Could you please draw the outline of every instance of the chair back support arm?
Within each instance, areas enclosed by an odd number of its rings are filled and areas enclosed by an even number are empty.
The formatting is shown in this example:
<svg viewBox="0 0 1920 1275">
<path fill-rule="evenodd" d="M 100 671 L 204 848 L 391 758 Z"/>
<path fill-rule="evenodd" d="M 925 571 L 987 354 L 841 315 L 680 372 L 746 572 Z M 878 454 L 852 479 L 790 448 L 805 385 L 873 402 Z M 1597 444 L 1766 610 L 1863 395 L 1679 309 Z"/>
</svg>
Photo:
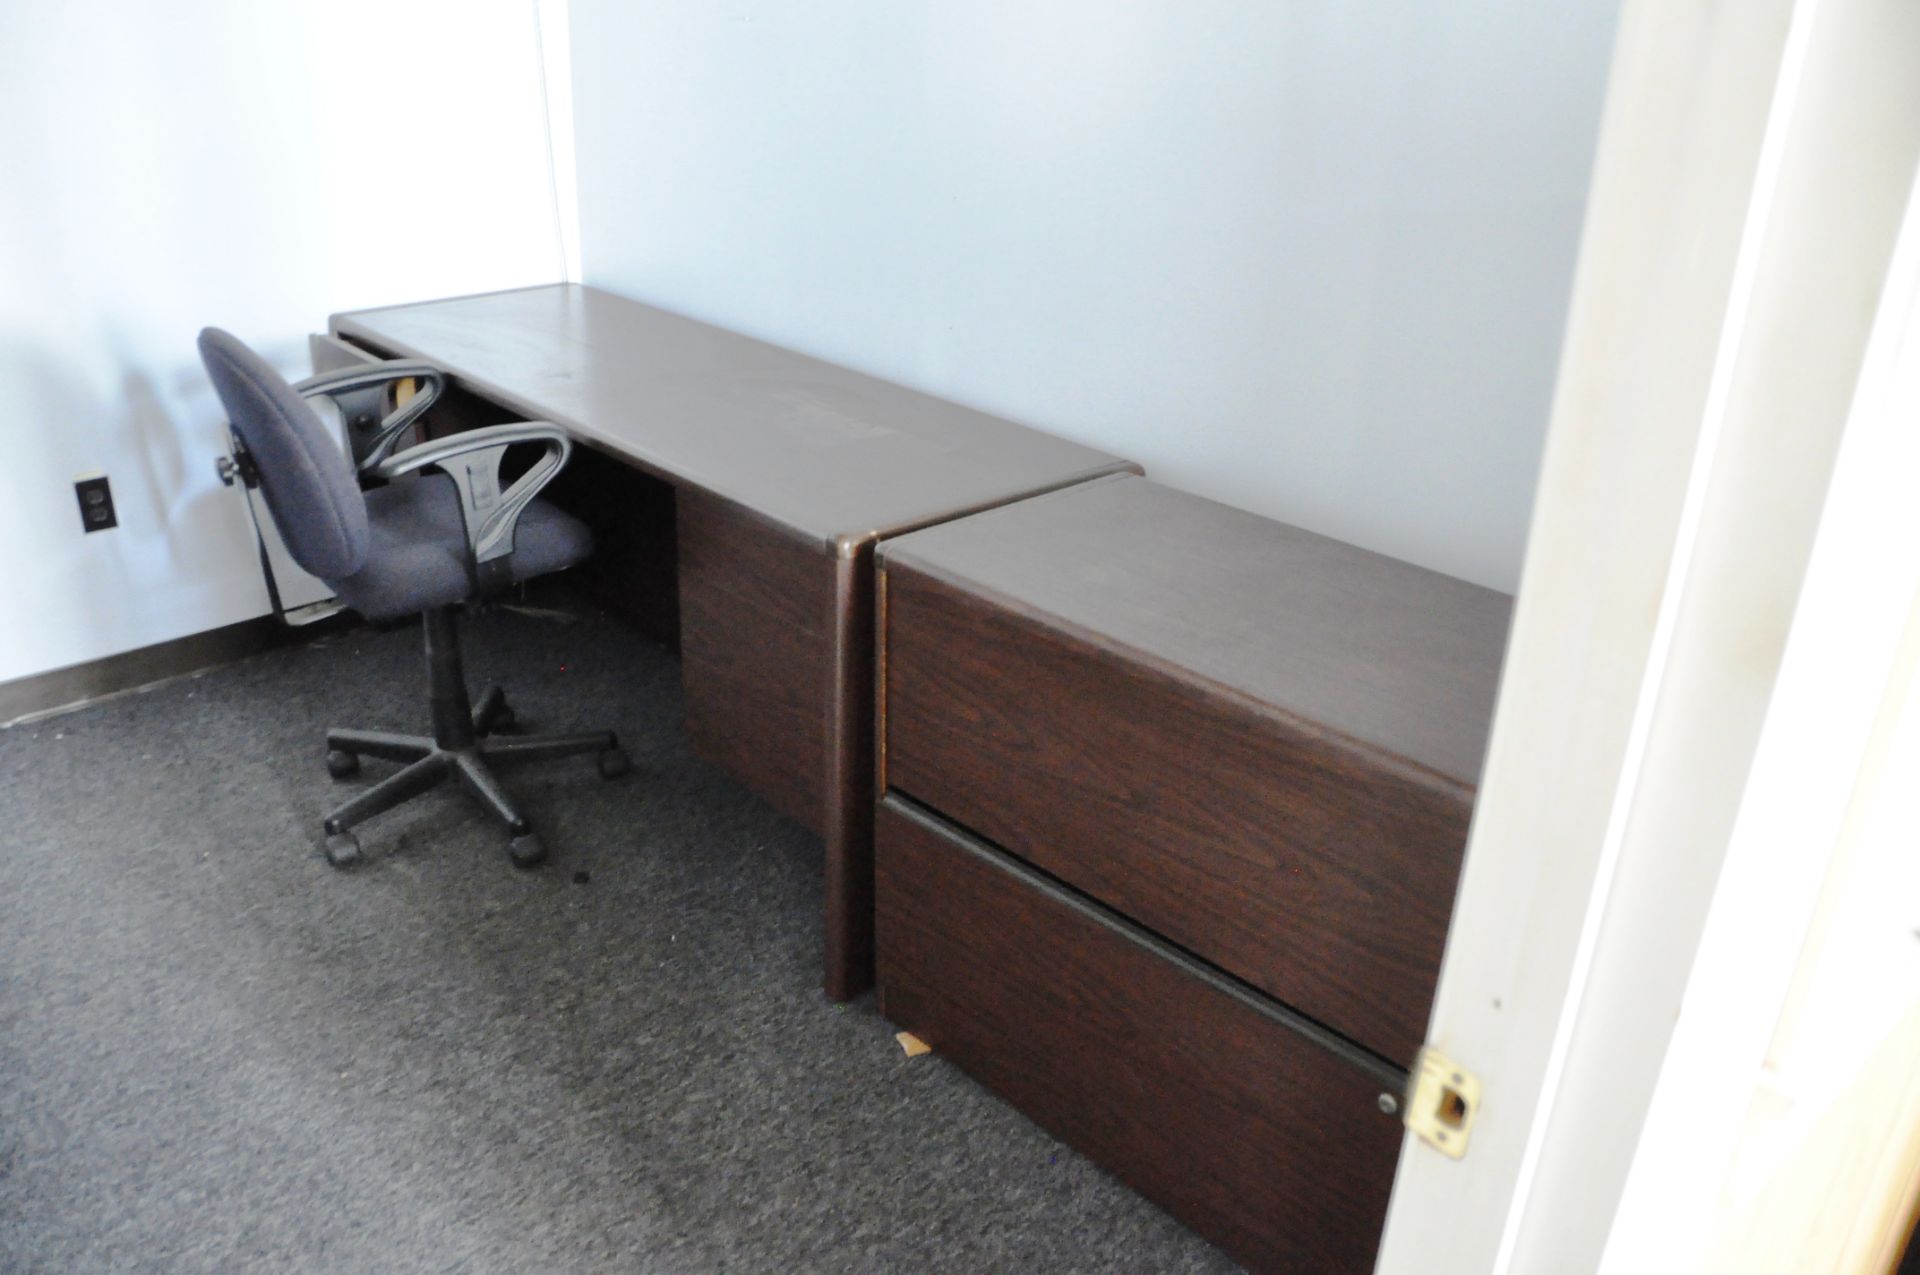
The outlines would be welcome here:
<svg viewBox="0 0 1920 1275">
<path fill-rule="evenodd" d="M 347 419 L 356 469 L 365 474 L 387 457 L 408 428 L 436 402 L 447 385 L 446 373 L 434 364 L 416 360 L 391 360 L 319 374 L 293 384 L 292 389 L 304 398 L 323 397 L 331 399 Z M 416 380 L 416 392 L 395 410 L 379 420 L 387 386 L 404 379 Z M 372 428 L 371 436 L 362 438 L 362 432 Z"/>
<path fill-rule="evenodd" d="M 573 442 L 562 427 L 551 422 L 525 422 L 481 428 L 438 439 L 395 454 L 371 468 L 371 474 L 390 480 L 435 465 L 450 477 L 458 489 L 476 592 L 483 598 L 496 592 L 510 580 L 506 561 L 513 551 L 515 527 L 523 510 L 567 463 Z M 545 444 L 543 455 L 504 492 L 499 489 L 499 466 L 508 447 L 525 443 Z"/>
</svg>

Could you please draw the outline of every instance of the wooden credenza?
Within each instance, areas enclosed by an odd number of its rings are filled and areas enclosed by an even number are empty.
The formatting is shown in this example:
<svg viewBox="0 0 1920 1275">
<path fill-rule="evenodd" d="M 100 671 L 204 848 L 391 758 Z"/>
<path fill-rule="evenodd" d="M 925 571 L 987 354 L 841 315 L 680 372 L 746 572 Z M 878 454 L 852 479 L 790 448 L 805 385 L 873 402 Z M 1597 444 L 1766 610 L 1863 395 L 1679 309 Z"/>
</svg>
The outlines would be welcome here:
<svg viewBox="0 0 1920 1275">
<path fill-rule="evenodd" d="M 1129 476 L 1102 479 L 888 541 L 879 548 L 876 952 L 882 1011 L 1255 1270 L 1369 1270 L 1387 1204 L 1401 1132 L 1394 1106 L 1425 1031 L 1491 713 L 1510 606 L 1506 596 Z"/>
</svg>

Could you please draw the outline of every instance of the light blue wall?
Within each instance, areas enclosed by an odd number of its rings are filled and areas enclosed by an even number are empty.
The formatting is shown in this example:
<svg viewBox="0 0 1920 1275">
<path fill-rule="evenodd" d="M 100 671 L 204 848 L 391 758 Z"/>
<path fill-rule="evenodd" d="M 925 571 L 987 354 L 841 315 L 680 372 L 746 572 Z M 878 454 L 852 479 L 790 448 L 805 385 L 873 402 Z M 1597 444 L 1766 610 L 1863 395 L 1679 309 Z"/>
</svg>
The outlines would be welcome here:
<svg viewBox="0 0 1920 1275">
<path fill-rule="evenodd" d="M 1515 585 L 1553 378 L 1613 30 L 1614 2 L 1178 0 L 730 0 L 725 4 L 574 0 L 570 14 L 585 280 L 1129 455 L 1170 483 L 1506 590 Z"/>
<path fill-rule="evenodd" d="M 269 609 L 252 532 L 237 490 L 220 487 L 212 465 L 225 446 L 224 416 L 196 358 L 195 333 L 207 323 L 229 327 L 294 375 L 307 371 L 306 334 L 324 326 L 330 311 L 555 280 L 562 261 L 534 10 L 522 0 L 176 0 L 172 4 L 0 4 L 0 318 L 0 683 L 263 615 Z M 84 536 L 71 482 L 96 471 L 111 478 L 120 526 Z"/>
</svg>

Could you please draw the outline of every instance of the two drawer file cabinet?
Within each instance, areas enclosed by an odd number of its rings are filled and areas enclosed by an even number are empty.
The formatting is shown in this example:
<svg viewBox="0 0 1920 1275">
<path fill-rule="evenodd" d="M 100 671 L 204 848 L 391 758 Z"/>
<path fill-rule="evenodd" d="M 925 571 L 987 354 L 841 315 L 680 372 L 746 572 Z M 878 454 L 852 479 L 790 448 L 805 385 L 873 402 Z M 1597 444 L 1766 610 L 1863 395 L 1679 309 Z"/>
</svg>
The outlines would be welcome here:
<svg viewBox="0 0 1920 1275">
<path fill-rule="evenodd" d="M 1387 1205 L 1402 1130 L 1394 1113 L 1426 1026 L 1493 705 L 1510 604 L 1505 596 L 1127 475 L 1099 480 L 892 540 L 880 547 L 875 947 L 882 1012 L 1256 1271 L 1369 1270 Z"/>
</svg>

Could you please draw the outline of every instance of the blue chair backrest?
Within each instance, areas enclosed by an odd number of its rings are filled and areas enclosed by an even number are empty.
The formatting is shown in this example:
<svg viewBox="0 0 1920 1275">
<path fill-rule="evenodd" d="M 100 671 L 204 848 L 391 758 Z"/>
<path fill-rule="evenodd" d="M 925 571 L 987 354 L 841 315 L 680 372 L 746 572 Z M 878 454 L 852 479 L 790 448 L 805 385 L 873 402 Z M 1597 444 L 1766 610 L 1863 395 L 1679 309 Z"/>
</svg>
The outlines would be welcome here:
<svg viewBox="0 0 1920 1275">
<path fill-rule="evenodd" d="M 326 581 L 355 575 L 366 562 L 370 540 L 367 510 L 350 462 L 329 436 L 320 417 L 265 360 L 231 334 L 211 326 L 202 331 L 197 342 L 202 360 L 234 428 L 254 461 L 269 510 L 292 557 L 306 571 Z"/>
</svg>

